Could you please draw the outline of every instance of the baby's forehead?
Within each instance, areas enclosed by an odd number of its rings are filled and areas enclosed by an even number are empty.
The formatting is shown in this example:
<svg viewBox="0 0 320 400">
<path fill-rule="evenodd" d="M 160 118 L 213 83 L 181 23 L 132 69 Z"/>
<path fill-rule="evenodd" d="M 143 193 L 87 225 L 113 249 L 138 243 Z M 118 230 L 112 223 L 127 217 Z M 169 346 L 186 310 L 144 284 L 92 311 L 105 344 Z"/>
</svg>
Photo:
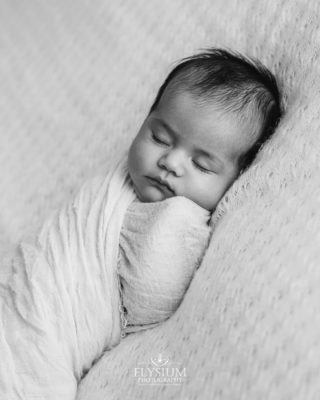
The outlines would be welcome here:
<svg viewBox="0 0 320 400">
<path fill-rule="evenodd" d="M 187 119 L 192 118 L 199 126 L 204 120 L 208 123 L 214 124 L 218 121 L 231 121 L 237 124 L 240 131 L 244 126 L 247 128 L 251 127 L 253 119 L 249 109 L 239 107 L 238 109 L 229 104 L 225 100 L 224 102 L 220 101 L 219 97 L 216 98 L 205 94 L 196 94 L 180 85 L 177 91 L 170 86 L 165 90 L 155 111 L 157 111 L 165 116 L 171 113 L 172 110 L 176 111 L 176 109 L 184 112 Z"/>
<path fill-rule="evenodd" d="M 261 113 L 249 103 L 246 107 L 241 103 L 237 103 L 233 101 L 228 102 L 227 99 L 221 100 L 220 96 L 214 97 L 203 94 L 195 94 L 187 90 L 181 88 L 180 95 L 185 96 L 189 96 L 192 100 L 194 107 L 194 113 L 206 118 L 210 122 L 214 124 L 218 119 L 226 122 L 227 123 L 236 124 L 239 135 L 238 139 L 241 142 L 249 142 L 253 144 L 257 139 L 261 131 L 263 123 L 262 122 Z"/>
</svg>

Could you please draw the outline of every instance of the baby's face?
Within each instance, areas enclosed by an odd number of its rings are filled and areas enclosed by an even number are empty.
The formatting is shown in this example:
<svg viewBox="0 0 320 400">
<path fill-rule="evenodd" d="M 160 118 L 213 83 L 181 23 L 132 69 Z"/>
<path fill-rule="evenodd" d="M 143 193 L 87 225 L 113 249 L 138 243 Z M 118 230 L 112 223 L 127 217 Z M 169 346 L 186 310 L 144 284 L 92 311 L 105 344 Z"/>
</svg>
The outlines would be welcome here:
<svg viewBox="0 0 320 400">
<path fill-rule="evenodd" d="M 225 192 L 239 174 L 238 162 L 239 156 L 249 149 L 252 143 L 248 135 L 240 125 L 238 120 L 232 113 L 222 111 L 212 103 L 201 105 L 194 96 L 186 92 L 172 94 L 165 91 L 156 109 L 145 120 L 131 146 L 129 151 L 128 168 L 138 198 L 143 202 L 157 202 L 175 196 L 183 196 L 193 201 L 202 207 L 210 211 L 214 209 Z"/>
</svg>

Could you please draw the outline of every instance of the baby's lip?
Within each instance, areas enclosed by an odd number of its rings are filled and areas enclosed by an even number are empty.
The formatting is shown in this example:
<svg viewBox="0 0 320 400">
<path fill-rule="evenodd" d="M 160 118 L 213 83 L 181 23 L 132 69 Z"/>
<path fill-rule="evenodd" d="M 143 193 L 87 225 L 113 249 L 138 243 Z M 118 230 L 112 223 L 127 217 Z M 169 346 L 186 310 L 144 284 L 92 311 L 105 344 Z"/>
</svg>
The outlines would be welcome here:
<svg viewBox="0 0 320 400">
<path fill-rule="evenodd" d="M 162 186 L 166 187 L 171 193 L 175 195 L 175 193 L 171 186 L 170 185 L 167 181 L 162 179 L 159 177 L 147 177 L 150 179 L 156 182 Z"/>
</svg>

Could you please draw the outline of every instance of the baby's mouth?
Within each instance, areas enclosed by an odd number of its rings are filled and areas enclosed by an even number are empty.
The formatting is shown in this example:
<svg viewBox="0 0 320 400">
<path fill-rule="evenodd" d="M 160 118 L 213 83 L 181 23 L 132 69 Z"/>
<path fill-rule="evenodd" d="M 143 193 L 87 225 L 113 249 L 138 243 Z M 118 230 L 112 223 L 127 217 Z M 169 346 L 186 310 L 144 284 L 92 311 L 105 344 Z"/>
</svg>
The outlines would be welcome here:
<svg viewBox="0 0 320 400">
<path fill-rule="evenodd" d="M 157 184 L 160 188 L 164 188 L 167 191 L 172 195 L 175 195 L 175 193 L 174 191 L 168 183 L 164 181 L 159 178 L 147 177 L 148 179 Z"/>
</svg>

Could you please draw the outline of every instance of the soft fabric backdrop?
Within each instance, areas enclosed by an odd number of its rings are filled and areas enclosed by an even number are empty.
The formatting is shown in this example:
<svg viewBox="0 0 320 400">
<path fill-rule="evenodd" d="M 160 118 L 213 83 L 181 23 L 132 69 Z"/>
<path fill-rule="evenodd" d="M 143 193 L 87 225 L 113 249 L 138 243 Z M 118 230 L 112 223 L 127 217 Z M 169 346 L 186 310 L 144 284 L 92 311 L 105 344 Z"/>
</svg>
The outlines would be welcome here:
<svg viewBox="0 0 320 400">
<path fill-rule="evenodd" d="M 0 0 L 0 191 L 0 250 L 3 260 L 21 238 L 32 238 L 48 213 L 62 205 L 80 186 L 84 179 L 108 168 L 130 144 L 145 116 L 160 84 L 178 59 L 208 46 L 226 46 L 259 58 L 276 74 L 283 95 L 286 112 L 274 138 L 263 150 L 255 164 L 226 195 L 220 207 L 220 215 L 209 250 L 179 310 L 162 327 L 130 336 L 95 365 L 83 381 L 79 394 L 80 400 L 113 399 L 253 399 L 320 399 L 320 300 L 319 241 L 320 237 L 319 118 L 320 83 L 319 74 L 320 4 L 315 0 L 202 0 L 138 0 L 134 2 L 127 0 L 48 0 Z M 176 386 L 138 386 L 134 376 L 134 368 L 160 353 L 186 367 L 188 377 L 184 384 Z"/>
</svg>

